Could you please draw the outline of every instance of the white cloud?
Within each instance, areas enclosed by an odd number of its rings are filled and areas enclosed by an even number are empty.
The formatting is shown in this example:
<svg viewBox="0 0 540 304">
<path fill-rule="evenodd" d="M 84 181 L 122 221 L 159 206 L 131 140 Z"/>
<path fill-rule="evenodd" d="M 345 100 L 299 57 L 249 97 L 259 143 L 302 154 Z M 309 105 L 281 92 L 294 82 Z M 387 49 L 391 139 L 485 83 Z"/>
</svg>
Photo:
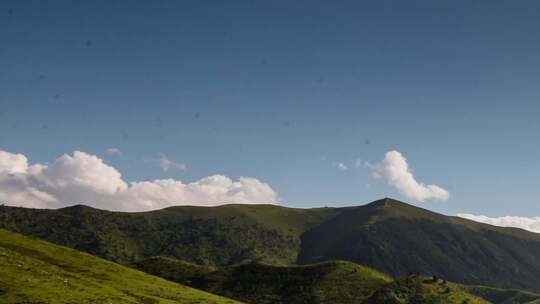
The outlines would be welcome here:
<svg viewBox="0 0 540 304">
<path fill-rule="evenodd" d="M 338 162 L 333 162 L 333 167 L 340 171 L 344 171 L 348 170 L 348 165 L 347 167 L 344 163 Z"/>
<path fill-rule="evenodd" d="M 416 180 L 409 168 L 406 158 L 399 151 L 390 151 L 385 154 L 385 158 L 381 162 L 374 165 L 366 164 L 375 178 L 384 178 L 391 185 L 395 187 L 397 191 L 408 198 L 423 202 L 429 199 L 446 201 L 449 197 L 449 192 L 446 190 L 436 185 L 427 185 Z"/>
<path fill-rule="evenodd" d="M 10 153 L 0 150 L 0 172 L 14 173 L 21 172 L 25 172 L 28 167 L 28 163 L 27 159 L 24 155 L 20 154 L 14 154 Z"/>
<path fill-rule="evenodd" d="M 355 168 L 362 168 L 366 165 L 365 164 L 362 160 L 358 158 L 358 159 L 355 160 L 354 163 Z"/>
<path fill-rule="evenodd" d="M 159 162 L 160 166 L 164 172 L 167 172 L 172 169 L 184 170 L 186 169 L 186 165 L 181 163 L 177 163 L 169 159 L 165 154 L 161 153 L 159 155 Z"/>
<path fill-rule="evenodd" d="M 79 151 L 74 151 L 72 156 L 65 154 L 53 161 L 50 165 L 42 166 L 30 175 L 34 180 L 37 187 L 46 190 L 46 192 L 56 197 L 59 202 L 82 203 L 88 203 L 99 200 L 104 197 L 113 196 L 118 193 L 125 191 L 128 187 L 127 183 L 122 180 L 121 173 L 114 168 L 104 163 L 101 159 L 96 156 Z"/>
<path fill-rule="evenodd" d="M 120 172 L 96 156 L 75 150 L 72 155 L 64 154 L 47 165 L 37 164 L 29 166 L 26 157 L 20 154 L 14 154 L 0 150 L 0 202 L 10 205 L 40 208 L 55 208 L 80 203 L 103 209 L 133 211 L 149 210 L 175 205 L 192 205 L 211 206 L 226 203 L 235 203 L 252 204 L 263 203 L 278 204 L 277 193 L 267 184 L 251 177 L 242 177 L 235 181 L 223 175 L 212 175 L 190 183 L 172 179 L 166 179 L 128 183 L 123 180 Z"/>
<path fill-rule="evenodd" d="M 55 206 L 58 202 L 56 198 L 52 195 L 35 187 L 30 177 L 25 173 L 19 173 L 11 174 L 4 172 L 0 172 L 0 202 L 4 204 L 30 207 L 35 208 L 51 206 Z"/>
<path fill-rule="evenodd" d="M 482 215 L 478 215 L 470 214 L 460 213 L 456 216 L 460 217 L 478 222 L 484 223 L 497 226 L 506 227 L 514 227 L 523 229 L 538 233 L 540 233 L 540 217 L 528 217 L 510 216 L 494 217 L 490 217 Z"/>
<path fill-rule="evenodd" d="M 122 153 L 120 149 L 118 148 L 113 147 L 108 149 L 107 148 L 106 153 L 109 155 L 115 156 L 119 156 L 123 154 Z"/>
<path fill-rule="evenodd" d="M 171 201 L 176 202 L 180 205 L 188 205 L 196 202 L 196 205 L 211 206 L 226 203 L 240 203 L 244 204 L 263 203 L 277 203 L 277 195 L 269 185 L 254 178 L 246 177 L 242 177 L 237 181 L 233 181 L 228 177 L 221 175 L 212 175 L 190 183 L 184 183 L 178 180 L 168 179 L 132 183 L 129 190 L 125 194 L 125 202 L 137 202 L 141 209 L 149 209 L 162 208 L 170 205 Z"/>
</svg>

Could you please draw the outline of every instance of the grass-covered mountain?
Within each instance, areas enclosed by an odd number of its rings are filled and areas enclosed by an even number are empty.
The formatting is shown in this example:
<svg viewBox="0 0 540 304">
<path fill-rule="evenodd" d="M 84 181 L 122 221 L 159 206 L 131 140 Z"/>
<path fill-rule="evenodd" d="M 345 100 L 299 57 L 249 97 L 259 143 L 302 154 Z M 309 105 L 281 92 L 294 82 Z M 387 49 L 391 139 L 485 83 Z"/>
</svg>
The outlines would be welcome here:
<svg viewBox="0 0 540 304">
<path fill-rule="evenodd" d="M 131 267 L 180 283 L 247 303 L 260 304 L 286 304 L 316 303 L 325 304 L 416 303 L 455 303 L 459 304 L 470 303 L 522 304 L 540 301 L 540 295 L 520 290 L 509 290 L 480 286 L 470 286 L 452 283 L 437 277 L 412 274 L 394 279 L 370 268 L 349 262 L 338 261 L 298 266 L 274 266 L 253 262 L 219 268 L 198 265 L 165 257 L 154 257 L 132 263 Z"/>
<path fill-rule="evenodd" d="M 164 303 L 191 304 L 200 303 L 231 304 L 239 302 L 217 296 L 175 283 L 126 267 L 68 248 L 37 240 L 0 229 L 0 303 L 8 304 L 23 303 L 49 303 L 53 304 L 70 303 L 132 303 L 157 304 Z"/>
<path fill-rule="evenodd" d="M 347 260 L 366 265 L 394 276 L 416 272 L 443 277 L 451 281 L 468 284 L 476 284 L 509 288 L 516 288 L 540 291 L 540 235 L 519 229 L 496 227 L 459 218 L 446 216 L 392 200 L 382 200 L 361 207 L 351 208 L 303 234 L 301 251 L 297 262 L 302 263 L 339 259 Z"/>
<path fill-rule="evenodd" d="M 217 207 L 173 207 L 150 212 L 133 213 L 111 212 L 80 206 L 54 210 L 40 210 L 0 206 L 0 227 L 91 253 L 118 262 L 126 263 L 154 256 L 167 256 L 202 265 L 217 266 L 231 265 L 247 261 L 256 261 L 277 265 L 307 264 L 337 260 L 345 260 L 368 266 L 393 276 L 416 272 L 445 278 L 453 282 L 540 291 L 540 235 L 519 229 L 496 227 L 459 218 L 446 216 L 389 199 L 384 199 L 363 206 L 342 208 L 295 209 L 268 205 L 228 205 Z"/>
<path fill-rule="evenodd" d="M 364 304 L 395 304 L 418 303 L 443 304 L 455 303 L 458 304 L 486 304 L 490 302 L 478 296 L 471 294 L 464 287 L 457 284 L 450 283 L 444 280 L 434 277 L 410 275 L 399 279 L 375 291 L 368 299 L 364 301 Z"/>
<path fill-rule="evenodd" d="M 55 210 L 43 210 L 8 207 L 0 207 L 0 227 L 25 234 L 45 239 L 49 241 L 81 250 L 118 262 L 131 262 L 142 258 L 160 255 L 174 257 L 199 264 L 216 265 L 226 265 L 254 259 L 276 264 L 295 264 L 300 247 L 300 234 L 334 216 L 340 210 L 331 208 L 315 209 L 296 209 L 267 205 L 227 205 L 213 208 L 205 207 L 173 207 L 155 211 L 136 213 L 111 212 L 78 205 L 71 207 Z"/>
<path fill-rule="evenodd" d="M 349 262 L 330 262 L 301 266 L 273 266 L 254 262 L 218 268 L 198 265 L 169 258 L 154 257 L 131 264 L 131 266 L 183 284 L 179 284 L 71 249 L 0 229 L 0 303 L 121 303 L 158 304 L 162 303 L 193 304 L 202 303 L 231 304 L 239 302 L 185 286 L 184 284 L 252 304 L 307 303 L 348 304 L 359 303 L 446 303 L 453 304 L 494 303 L 505 304 L 532 303 L 540 298 L 537 294 L 512 290 L 504 290 L 479 286 L 464 286 L 429 277 L 415 275 L 395 280 L 375 270 Z"/>
<path fill-rule="evenodd" d="M 11 230 L 91 253 L 113 261 L 125 263 L 152 256 L 169 256 L 199 264 L 210 265 L 229 265 L 248 260 L 258 259 L 273 264 L 295 264 L 300 248 L 300 235 L 336 215 L 341 210 L 332 208 L 310 209 L 296 209 L 267 205 L 228 205 L 210 208 L 206 207 L 178 206 L 150 212 L 132 213 L 113 212 L 95 209 L 81 205 L 77 205 L 57 210 L 43 210 L 0 206 L 0 228 Z"/>
<path fill-rule="evenodd" d="M 390 277 L 372 269 L 351 262 L 335 261 L 303 266 L 278 266 L 256 263 L 247 263 L 215 269 L 193 265 L 188 263 L 167 258 L 156 257 L 136 262 L 132 266 L 149 273 L 153 274 L 203 290 L 248 303 L 267 304 L 334 303 L 363 303 L 375 290 L 392 281 Z"/>
</svg>

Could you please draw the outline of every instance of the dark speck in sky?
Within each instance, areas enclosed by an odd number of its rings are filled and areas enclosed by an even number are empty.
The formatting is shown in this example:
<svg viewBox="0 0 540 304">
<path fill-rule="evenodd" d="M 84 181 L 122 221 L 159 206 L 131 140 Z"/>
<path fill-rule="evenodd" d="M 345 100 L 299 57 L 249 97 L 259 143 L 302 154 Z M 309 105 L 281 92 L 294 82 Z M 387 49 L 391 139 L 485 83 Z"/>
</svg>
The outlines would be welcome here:
<svg viewBox="0 0 540 304">
<path fill-rule="evenodd" d="M 14 10 L 12 9 L 14 8 L 9 8 L 7 12 L 9 13 L 7 14 L 11 16 L 12 15 L 13 15 Z"/>
<path fill-rule="evenodd" d="M 129 135 L 126 131 L 122 131 L 122 136 L 121 134 L 122 140 L 127 141 L 129 139 Z"/>
<path fill-rule="evenodd" d="M 265 57 L 264 56 L 261 60 L 261 64 L 263 65 L 267 65 L 268 63 L 268 59 Z"/>
<path fill-rule="evenodd" d="M 322 76 L 317 79 L 317 83 L 322 86 L 326 86 L 327 85 L 327 81 L 326 81 L 325 77 Z"/>
<path fill-rule="evenodd" d="M 371 142 L 370 139 L 365 139 L 364 144 L 368 145 L 372 143 Z"/>
<path fill-rule="evenodd" d="M 87 48 L 88 47 L 91 47 L 93 43 L 92 42 L 91 40 L 87 40 L 85 44 Z"/>
<path fill-rule="evenodd" d="M 197 113 L 194 114 L 194 118 L 197 119 L 199 119 L 201 115 L 198 111 Z"/>
</svg>

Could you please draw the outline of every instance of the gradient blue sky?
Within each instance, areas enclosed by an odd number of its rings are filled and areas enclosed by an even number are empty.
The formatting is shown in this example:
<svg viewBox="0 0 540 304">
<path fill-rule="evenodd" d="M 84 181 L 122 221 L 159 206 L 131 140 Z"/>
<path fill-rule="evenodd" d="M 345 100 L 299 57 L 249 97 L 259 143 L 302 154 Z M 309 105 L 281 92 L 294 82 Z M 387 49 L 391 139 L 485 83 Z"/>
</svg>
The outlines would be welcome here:
<svg viewBox="0 0 540 304">
<path fill-rule="evenodd" d="M 217 173 L 235 177 L 252 176 L 272 185 L 285 205 L 299 207 L 352 205 L 387 196 L 405 199 L 384 182 L 371 180 L 367 168 L 354 169 L 355 159 L 376 163 L 390 150 L 398 150 L 407 158 L 418 180 L 439 185 L 451 193 L 447 202 L 428 202 L 417 205 L 449 214 L 464 212 L 491 215 L 540 215 L 540 55 L 540 1 L 244 1 L 1 1 L 0 6 L 0 150 L 23 153 L 33 162 L 45 162 L 76 149 L 95 154 L 122 172 L 127 181 L 168 177 L 188 181 Z M 187 170 L 162 171 L 154 160 L 160 152 L 187 166 Z M 115 147 L 123 151 L 121 158 L 105 155 L 105 149 Z M 332 163 L 341 162 L 350 167 L 347 171 L 336 170 Z"/>
</svg>

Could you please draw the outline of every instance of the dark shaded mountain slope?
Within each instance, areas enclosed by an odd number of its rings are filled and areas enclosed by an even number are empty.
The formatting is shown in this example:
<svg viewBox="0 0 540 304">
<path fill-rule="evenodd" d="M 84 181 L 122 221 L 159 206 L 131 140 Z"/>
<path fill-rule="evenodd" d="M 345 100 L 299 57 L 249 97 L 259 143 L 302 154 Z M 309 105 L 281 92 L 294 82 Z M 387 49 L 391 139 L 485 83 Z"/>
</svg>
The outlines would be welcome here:
<svg viewBox="0 0 540 304">
<path fill-rule="evenodd" d="M 352 208 L 302 235 L 302 246 L 298 263 L 310 263 L 337 259 L 351 261 L 369 266 L 386 273 L 396 275 L 417 272 L 438 276 L 461 283 L 540 290 L 540 235 L 519 229 L 495 227 L 459 218 L 445 216 L 390 199 L 386 199 L 363 206 Z"/>
</svg>

